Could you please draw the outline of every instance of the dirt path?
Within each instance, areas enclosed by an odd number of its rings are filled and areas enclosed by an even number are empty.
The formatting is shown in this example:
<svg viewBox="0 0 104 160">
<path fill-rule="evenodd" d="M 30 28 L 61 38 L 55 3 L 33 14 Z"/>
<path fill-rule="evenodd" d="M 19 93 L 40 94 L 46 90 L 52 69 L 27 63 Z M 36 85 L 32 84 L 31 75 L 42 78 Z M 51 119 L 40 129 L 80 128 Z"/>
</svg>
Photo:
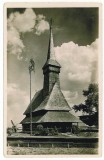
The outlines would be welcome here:
<svg viewBox="0 0 104 160">
<path fill-rule="evenodd" d="M 7 154 L 10 155 L 45 155 L 49 154 L 47 155 L 51 154 L 52 155 L 59 154 L 63 155 L 61 154 L 68 154 L 66 155 L 70 154 L 68 155 L 72 154 L 70 155 L 75 154 L 87 154 L 91 155 L 92 154 L 96 154 L 98 153 L 98 149 L 96 148 L 41 148 L 25 147 L 10 147 L 10 145 L 7 149 Z"/>
</svg>

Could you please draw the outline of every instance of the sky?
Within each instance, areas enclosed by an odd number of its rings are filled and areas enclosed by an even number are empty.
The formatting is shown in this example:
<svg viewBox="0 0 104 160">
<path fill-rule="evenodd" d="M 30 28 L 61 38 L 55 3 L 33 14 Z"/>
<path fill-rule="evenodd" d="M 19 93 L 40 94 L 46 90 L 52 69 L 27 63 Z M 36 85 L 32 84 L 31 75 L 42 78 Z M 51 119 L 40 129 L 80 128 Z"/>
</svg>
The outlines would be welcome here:
<svg viewBox="0 0 104 160">
<path fill-rule="evenodd" d="M 15 124 L 19 124 L 24 117 L 23 113 L 26 109 L 29 103 L 30 90 L 29 79 L 29 72 L 28 67 L 30 58 L 33 58 L 35 62 L 35 72 L 32 73 L 32 98 L 35 93 L 43 87 L 43 73 L 42 68 L 46 61 L 47 54 L 48 50 L 49 36 L 49 22 L 52 17 L 53 21 L 53 33 L 55 54 L 57 61 L 62 65 L 60 76 L 60 81 L 61 89 L 71 107 L 76 104 L 84 103 L 85 97 L 84 99 L 82 91 L 88 88 L 89 83 L 98 83 L 98 69 L 99 39 L 98 12 L 98 8 L 8 8 L 7 11 L 7 81 L 8 85 L 7 92 L 7 125 L 10 126 L 11 124 L 10 120 L 13 120 Z"/>
</svg>

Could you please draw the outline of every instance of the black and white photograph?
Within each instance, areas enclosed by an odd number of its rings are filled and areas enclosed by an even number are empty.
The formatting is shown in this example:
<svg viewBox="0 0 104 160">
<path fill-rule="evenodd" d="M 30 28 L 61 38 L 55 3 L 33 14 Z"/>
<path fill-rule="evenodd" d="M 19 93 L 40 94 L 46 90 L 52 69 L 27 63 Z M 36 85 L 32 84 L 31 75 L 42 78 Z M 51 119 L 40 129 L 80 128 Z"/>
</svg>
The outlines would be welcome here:
<svg viewBox="0 0 104 160">
<path fill-rule="evenodd" d="M 22 155 L 26 156 L 45 155 L 62 155 L 81 156 L 85 155 L 92 156 L 97 156 L 101 153 L 100 136 L 101 121 L 100 88 L 100 79 L 101 39 L 100 22 L 101 16 L 101 5 L 97 3 L 89 4 L 91 3 L 80 3 L 76 5 L 69 3 L 63 3 L 62 5 L 58 3 L 45 3 L 41 4 L 35 3 L 9 3 L 4 6 L 5 17 L 4 15 L 5 35 L 4 39 L 5 45 L 5 54 L 4 59 L 5 69 L 5 73 L 4 77 L 5 81 L 6 100 L 4 108 L 5 134 L 5 150 L 4 152 L 6 156 L 13 156 L 17 157 Z"/>
</svg>

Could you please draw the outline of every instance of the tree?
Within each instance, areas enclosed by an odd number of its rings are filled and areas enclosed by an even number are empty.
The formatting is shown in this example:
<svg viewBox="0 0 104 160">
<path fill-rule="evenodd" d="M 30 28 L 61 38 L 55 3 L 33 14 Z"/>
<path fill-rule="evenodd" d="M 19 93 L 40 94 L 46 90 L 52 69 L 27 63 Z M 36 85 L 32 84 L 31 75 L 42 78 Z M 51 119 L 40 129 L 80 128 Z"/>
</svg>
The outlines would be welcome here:
<svg viewBox="0 0 104 160">
<path fill-rule="evenodd" d="M 83 90 L 83 94 L 86 98 L 85 102 L 84 104 L 74 105 L 73 108 L 75 111 L 75 112 L 80 111 L 84 112 L 82 113 L 87 113 L 89 116 L 88 124 L 92 119 L 89 118 L 92 118 L 93 115 L 94 119 L 94 120 L 96 123 L 97 126 L 98 118 L 98 85 L 96 84 L 90 84 L 88 88 L 88 90 Z M 93 126 L 93 123 L 92 124 Z"/>
<path fill-rule="evenodd" d="M 97 112 L 98 112 L 98 85 L 96 84 L 90 84 L 88 88 L 88 90 L 83 90 L 83 95 L 86 97 L 85 104 L 74 105 L 73 108 L 75 111 L 75 112 L 80 111 L 82 111 L 84 113 L 88 113 L 89 115 L 94 113 Z"/>
</svg>

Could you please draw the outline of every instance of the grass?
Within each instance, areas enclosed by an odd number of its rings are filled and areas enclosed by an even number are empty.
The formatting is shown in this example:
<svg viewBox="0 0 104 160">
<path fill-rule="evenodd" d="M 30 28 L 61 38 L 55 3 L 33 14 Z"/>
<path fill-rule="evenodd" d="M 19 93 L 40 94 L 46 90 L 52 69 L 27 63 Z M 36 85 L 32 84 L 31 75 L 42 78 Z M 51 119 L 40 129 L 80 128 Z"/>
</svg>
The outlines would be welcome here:
<svg viewBox="0 0 104 160">
<path fill-rule="evenodd" d="M 77 155 L 87 154 L 91 155 L 98 154 L 98 149 L 96 148 L 42 148 L 26 147 L 8 147 L 7 152 L 8 155 L 53 155 L 62 154 L 60 155 L 65 154 L 70 155 L 79 154 Z"/>
<path fill-rule="evenodd" d="M 66 137 L 74 138 L 77 137 L 87 137 L 91 138 L 98 137 L 98 132 L 80 132 L 78 135 L 70 133 L 71 132 L 66 132 L 68 133 L 60 133 L 57 135 L 51 136 L 52 137 L 61 137 L 59 138 Z M 24 133 L 14 133 L 9 137 L 31 137 L 30 134 Z M 33 137 L 43 137 L 43 138 L 46 136 L 34 136 L 33 134 Z M 49 137 L 50 137 L 50 136 L 49 136 Z"/>
</svg>

